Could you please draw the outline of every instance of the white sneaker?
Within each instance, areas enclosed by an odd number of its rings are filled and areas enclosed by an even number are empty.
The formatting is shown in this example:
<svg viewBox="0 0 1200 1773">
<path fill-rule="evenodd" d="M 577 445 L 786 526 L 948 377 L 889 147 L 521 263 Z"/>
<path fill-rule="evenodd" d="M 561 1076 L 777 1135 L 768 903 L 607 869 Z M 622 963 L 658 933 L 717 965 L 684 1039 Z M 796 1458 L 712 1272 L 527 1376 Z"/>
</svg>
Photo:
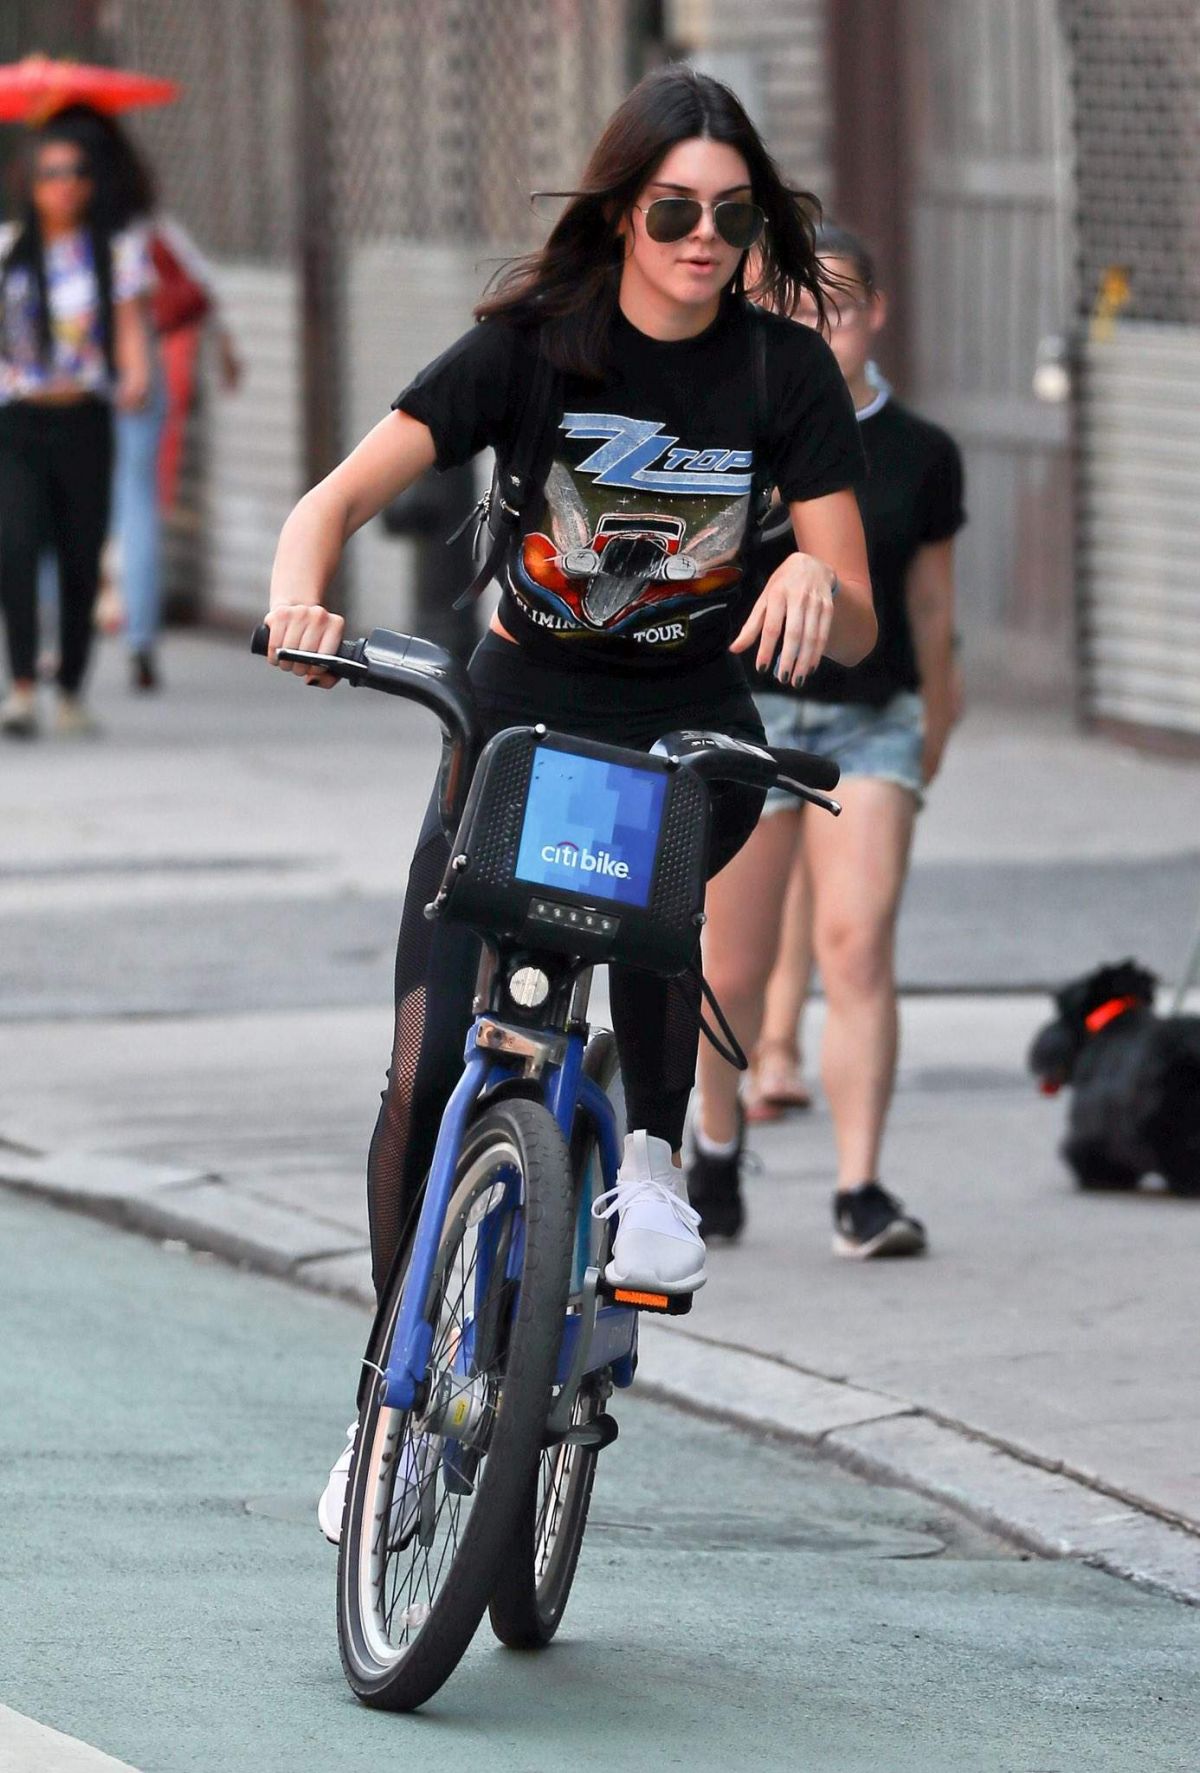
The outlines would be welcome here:
<svg viewBox="0 0 1200 1773">
<path fill-rule="evenodd" d="M 690 1293 L 704 1285 L 706 1250 L 698 1231 L 700 1216 L 688 1203 L 684 1173 L 673 1164 L 669 1142 L 638 1131 L 627 1136 L 616 1185 L 596 1199 L 592 1210 L 597 1219 L 620 1215 L 611 1258 L 604 1275 L 611 1286 L 670 1294 Z"/>
<path fill-rule="evenodd" d="M 422 1490 L 436 1463 L 436 1454 L 440 1453 L 441 1437 L 406 1434 L 402 1452 L 403 1469 L 398 1475 L 393 1495 L 391 1529 L 393 1542 L 402 1546 L 416 1526 Z M 332 1469 L 317 1507 L 318 1524 L 327 1540 L 334 1545 L 339 1543 L 350 1469 L 356 1443 L 357 1420 L 347 1428 L 347 1444 Z"/>
<path fill-rule="evenodd" d="M 317 1505 L 317 1516 L 320 1529 L 328 1541 L 335 1545 L 339 1543 L 349 1473 L 356 1442 L 358 1424 L 356 1419 L 347 1429 L 347 1444 L 332 1468 L 326 1485 Z"/>
<path fill-rule="evenodd" d="M 75 738 L 90 738 L 98 735 L 99 729 L 95 719 L 79 697 L 61 693 L 56 716 L 56 730 L 60 737 Z"/>
<path fill-rule="evenodd" d="M 0 706 L 0 731 L 15 738 L 27 738 L 35 736 L 38 729 L 36 693 L 33 689 L 13 687 Z"/>
</svg>

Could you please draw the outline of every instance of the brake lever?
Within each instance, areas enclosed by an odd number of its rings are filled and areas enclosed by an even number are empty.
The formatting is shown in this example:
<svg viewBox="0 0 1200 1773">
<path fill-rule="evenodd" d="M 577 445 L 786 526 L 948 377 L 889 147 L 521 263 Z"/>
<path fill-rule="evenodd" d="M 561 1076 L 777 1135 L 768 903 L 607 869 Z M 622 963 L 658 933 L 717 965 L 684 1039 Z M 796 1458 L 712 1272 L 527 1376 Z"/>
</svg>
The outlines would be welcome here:
<svg viewBox="0 0 1200 1773">
<path fill-rule="evenodd" d="M 344 657 L 340 655 L 329 655 L 297 649 L 280 649 L 277 655 L 279 661 L 289 663 L 299 663 L 351 682 L 361 682 L 369 673 L 369 666 L 363 661 Z"/>
<path fill-rule="evenodd" d="M 843 808 L 841 803 L 817 791 L 804 786 L 787 777 L 781 775 L 776 778 L 776 784 L 797 797 L 826 811 L 836 817 L 841 815 Z"/>
</svg>

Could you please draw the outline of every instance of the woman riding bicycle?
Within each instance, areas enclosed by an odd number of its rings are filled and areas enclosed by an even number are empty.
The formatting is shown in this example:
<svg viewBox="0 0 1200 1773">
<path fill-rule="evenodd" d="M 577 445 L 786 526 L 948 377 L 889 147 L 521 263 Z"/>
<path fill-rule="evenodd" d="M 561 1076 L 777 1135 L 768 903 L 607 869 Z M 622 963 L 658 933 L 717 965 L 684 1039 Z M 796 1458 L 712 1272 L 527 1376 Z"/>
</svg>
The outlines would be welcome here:
<svg viewBox="0 0 1200 1773">
<path fill-rule="evenodd" d="M 824 654 L 851 665 L 869 653 L 877 633 L 855 492 L 863 461 L 852 405 L 833 355 L 818 334 L 783 319 L 804 295 L 824 315 L 826 281 L 814 252 L 814 201 L 790 192 L 733 92 L 690 68 L 675 66 L 648 75 L 614 113 L 544 248 L 508 269 L 463 338 L 415 379 L 351 456 L 300 501 L 281 533 L 270 594 L 271 659 L 283 648 L 334 651 L 344 624 L 320 604 L 348 537 L 423 472 L 464 462 L 487 446 L 510 456 L 539 351 L 557 371 L 552 458 L 504 561 L 500 607 L 469 668 L 485 735 L 533 721 L 581 737 L 645 750 L 673 727 L 703 727 L 762 742 L 739 652 L 788 682 L 807 676 Z M 384 1287 L 429 1164 L 440 1113 L 460 1071 L 479 948 L 467 931 L 424 919 L 449 857 L 434 801 L 413 857 L 397 955 L 395 1047 L 367 1169 L 375 1285 Z M 618 1179 L 619 1222 L 609 1280 L 669 1292 L 704 1284 L 704 1250 L 679 1167 L 685 1113 L 695 1074 L 698 1028 L 695 994 L 684 983 L 614 966 L 609 986 L 631 1129 Z M 758 593 L 742 563 L 757 485 L 776 486 L 790 510 L 797 547 Z M 761 812 L 762 792 L 728 785 L 713 792 L 712 873 L 744 844 Z M 319 1514 L 328 1536 L 336 1538 L 349 1452 L 336 1465 Z M 745 298 L 746 253 L 758 245 L 758 286 L 775 314 L 757 313 Z"/>
</svg>

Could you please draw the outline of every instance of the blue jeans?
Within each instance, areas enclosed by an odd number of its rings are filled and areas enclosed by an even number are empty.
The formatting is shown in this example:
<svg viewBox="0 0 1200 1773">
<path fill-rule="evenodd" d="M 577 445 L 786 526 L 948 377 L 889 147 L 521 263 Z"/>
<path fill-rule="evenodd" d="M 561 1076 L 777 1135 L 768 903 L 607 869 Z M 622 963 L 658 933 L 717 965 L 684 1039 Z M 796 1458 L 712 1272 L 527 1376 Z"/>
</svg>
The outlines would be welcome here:
<svg viewBox="0 0 1200 1773">
<path fill-rule="evenodd" d="M 764 690 L 754 696 L 770 744 L 809 750 L 839 763 L 842 778 L 865 777 L 894 783 L 912 793 L 919 808 L 923 803 L 922 759 L 924 735 L 923 704 L 918 693 L 899 691 L 882 708 L 850 703 L 823 703 Z M 796 810 L 797 802 L 783 790 L 771 789 L 763 811 Z"/>
<path fill-rule="evenodd" d="M 157 638 L 161 621 L 162 525 L 158 500 L 157 467 L 159 445 L 166 409 L 165 388 L 156 368 L 149 402 L 142 410 L 116 413 L 116 460 L 113 488 L 113 519 L 120 550 L 122 587 L 126 613 L 127 643 L 133 652 L 152 650 Z"/>
</svg>

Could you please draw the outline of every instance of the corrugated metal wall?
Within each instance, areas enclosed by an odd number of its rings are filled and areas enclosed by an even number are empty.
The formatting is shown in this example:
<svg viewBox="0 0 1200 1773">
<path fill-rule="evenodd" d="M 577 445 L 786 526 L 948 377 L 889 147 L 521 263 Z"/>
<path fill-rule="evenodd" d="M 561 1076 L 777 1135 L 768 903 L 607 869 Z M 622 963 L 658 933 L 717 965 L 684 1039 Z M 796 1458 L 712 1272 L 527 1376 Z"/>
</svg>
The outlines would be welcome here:
<svg viewBox="0 0 1200 1773">
<path fill-rule="evenodd" d="M 1200 142 L 1195 126 L 1200 86 L 1200 4 L 1195 0 L 1144 0 L 1135 10 L 1114 0 L 1064 0 L 1073 53 L 1082 344 L 1077 385 L 1079 440 L 1079 644 L 1085 717 L 1182 739 L 1200 739 L 1200 519 L 1196 502 L 1200 475 Z"/>
<path fill-rule="evenodd" d="M 300 407 L 301 349 L 296 275 L 293 267 L 227 259 L 216 266 L 227 321 L 235 337 L 244 367 L 242 384 L 234 397 L 222 394 L 209 376 L 205 392 L 203 438 L 206 473 L 198 477 L 197 494 L 202 512 L 201 557 L 208 610 L 254 624 L 266 606 L 269 572 L 279 531 L 303 483 L 303 436 Z"/>
<path fill-rule="evenodd" d="M 1015 675 L 1061 686 L 1072 648 L 1069 409 L 1038 403 L 1031 389 L 1041 341 L 1065 331 L 1070 317 L 1069 175 L 1064 48 L 1054 0 L 913 0 L 907 10 L 908 108 L 911 196 L 908 305 L 911 328 L 911 397 L 916 405 L 947 426 L 965 451 L 970 522 L 958 545 L 961 623 L 969 651 L 999 670 L 1016 663 Z"/>
<path fill-rule="evenodd" d="M 1168 732 L 1200 736 L 1200 500 L 1200 328 L 1132 321 L 1085 347 L 1080 373 L 1079 501 L 1081 586 L 1080 637 L 1088 712 L 1094 716 Z"/>
</svg>

